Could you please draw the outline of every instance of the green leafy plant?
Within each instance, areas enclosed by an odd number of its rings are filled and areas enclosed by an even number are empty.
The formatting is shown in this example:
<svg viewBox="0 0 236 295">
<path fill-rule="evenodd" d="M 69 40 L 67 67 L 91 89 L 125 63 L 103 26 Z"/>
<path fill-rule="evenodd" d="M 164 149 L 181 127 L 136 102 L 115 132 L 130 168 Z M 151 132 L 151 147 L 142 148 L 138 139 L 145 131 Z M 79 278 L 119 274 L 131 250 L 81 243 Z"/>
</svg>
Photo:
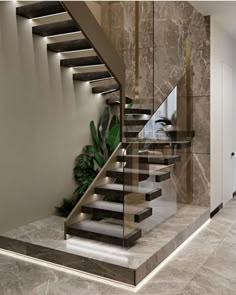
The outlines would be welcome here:
<svg viewBox="0 0 236 295">
<path fill-rule="evenodd" d="M 92 157 L 99 167 L 103 167 L 106 161 L 105 157 L 98 151 L 97 151 L 95 147 L 91 145 L 88 145 L 84 147 L 84 151 L 89 155 Z"/>
<path fill-rule="evenodd" d="M 57 211 L 60 215 L 65 217 L 68 216 L 75 206 L 80 199 L 86 191 L 96 176 L 98 172 L 98 171 L 95 167 L 95 161 L 94 157 L 88 154 L 81 154 L 76 158 L 75 163 L 74 169 L 73 171 L 75 180 L 78 185 L 71 198 L 67 199 L 63 199 L 61 207 L 56 207 Z"/>
<path fill-rule="evenodd" d="M 114 114 L 110 121 L 110 111 L 108 107 L 106 107 L 98 122 L 96 127 L 94 121 L 90 121 L 90 126 L 91 136 L 93 141 L 93 145 L 86 145 L 83 149 L 83 153 L 78 156 L 75 161 L 74 171 L 74 178 L 78 186 L 74 192 L 71 198 L 67 199 L 63 199 L 61 207 L 56 207 L 57 211 L 60 215 L 65 217 L 68 216 L 95 178 L 99 171 L 98 168 L 102 168 L 105 164 L 110 155 L 111 155 L 117 146 L 120 140 L 120 122 L 118 116 L 115 115 Z"/>
<path fill-rule="evenodd" d="M 120 123 L 119 119 L 117 115 L 113 115 L 112 119 L 110 121 L 110 112 L 108 107 L 106 107 L 102 115 L 99 120 L 96 129 L 94 121 L 91 121 L 90 124 L 91 135 L 93 140 L 94 146 L 89 145 L 85 147 L 86 151 L 93 156 L 97 164 L 100 168 L 104 165 L 117 146 L 120 140 Z"/>
<path fill-rule="evenodd" d="M 88 154 L 81 154 L 76 158 L 75 162 L 74 173 L 74 178 L 75 180 L 79 186 L 77 190 L 78 194 L 81 196 L 83 195 L 96 176 L 98 172 L 98 171 L 95 167 L 94 161 L 95 161 L 94 157 Z"/>
</svg>

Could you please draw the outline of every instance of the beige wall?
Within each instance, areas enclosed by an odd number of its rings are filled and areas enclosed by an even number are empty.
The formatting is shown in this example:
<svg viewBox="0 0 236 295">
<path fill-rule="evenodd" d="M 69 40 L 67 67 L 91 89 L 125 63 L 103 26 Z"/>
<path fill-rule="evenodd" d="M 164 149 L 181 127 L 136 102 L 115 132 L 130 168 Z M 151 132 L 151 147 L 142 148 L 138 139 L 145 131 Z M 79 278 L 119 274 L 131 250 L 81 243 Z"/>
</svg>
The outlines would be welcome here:
<svg viewBox="0 0 236 295">
<path fill-rule="evenodd" d="M 75 187 L 72 174 L 75 157 L 81 152 L 82 147 L 90 142 L 89 122 L 93 119 L 97 120 L 99 113 L 103 108 L 104 100 L 100 95 L 92 95 L 90 85 L 86 83 L 73 83 L 71 69 L 60 68 L 58 55 L 53 53 L 46 53 L 46 39 L 32 35 L 30 21 L 20 17 L 16 19 L 14 2 L 0 2 L 0 138 L 0 201 L 0 232 L 52 214 L 55 206 L 60 204 L 62 198 L 70 196 Z"/>
</svg>

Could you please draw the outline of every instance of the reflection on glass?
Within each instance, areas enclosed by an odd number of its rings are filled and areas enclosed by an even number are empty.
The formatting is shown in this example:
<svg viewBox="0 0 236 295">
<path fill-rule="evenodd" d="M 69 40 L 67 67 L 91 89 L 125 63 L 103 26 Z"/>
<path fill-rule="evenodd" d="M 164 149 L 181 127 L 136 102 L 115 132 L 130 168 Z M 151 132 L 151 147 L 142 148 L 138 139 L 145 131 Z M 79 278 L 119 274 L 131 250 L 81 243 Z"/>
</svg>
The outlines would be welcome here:
<svg viewBox="0 0 236 295">
<path fill-rule="evenodd" d="M 174 88 L 174 89 L 168 97 L 162 104 L 145 126 L 142 131 L 139 135 L 139 139 L 143 138 L 162 139 L 169 139 L 169 131 L 172 131 L 176 129 L 176 125 L 177 103 L 177 87 Z"/>
<path fill-rule="evenodd" d="M 189 105 L 188 97 L 177 97 L 183 90 L 182 78 L 177 85 L 154 113 L 149 118 L 147 122 L 136 138 L 133 138 L 124 150 L 123 154 L 124 162 L 123 166 L 124 180 L 123 186 L 124 194 L 124 232 L 127 233 L 130 227 L 141 229 L 143 235 L 151 231 L 177 213 L 177 211 L 187 204 L 191 203 L 192 197 L 192 178 L 191 155 L 191 142 L 193 134 L 182 122 L 186 122 L 189 115 L 182 106 L 178 110 L 178 106 Z M 131 218 L 129 213 L 131 209 L 141 216 L 142 222 L 136 222 Z"/>
</svg>

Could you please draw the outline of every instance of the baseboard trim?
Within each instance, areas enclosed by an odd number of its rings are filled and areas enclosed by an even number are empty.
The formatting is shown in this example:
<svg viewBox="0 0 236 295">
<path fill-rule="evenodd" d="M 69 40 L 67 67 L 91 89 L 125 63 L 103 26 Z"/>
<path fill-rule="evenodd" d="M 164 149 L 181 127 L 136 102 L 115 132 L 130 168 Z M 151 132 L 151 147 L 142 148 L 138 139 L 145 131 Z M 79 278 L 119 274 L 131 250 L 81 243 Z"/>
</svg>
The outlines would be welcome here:
<svg viewBox="0 0 236 295">
<path fill-rule="evenodd" d="M 210 214 L 210 218 L 213 218 L 223 207 L 223 203 L 222 203 L 214 209 Z"/>
</svg>

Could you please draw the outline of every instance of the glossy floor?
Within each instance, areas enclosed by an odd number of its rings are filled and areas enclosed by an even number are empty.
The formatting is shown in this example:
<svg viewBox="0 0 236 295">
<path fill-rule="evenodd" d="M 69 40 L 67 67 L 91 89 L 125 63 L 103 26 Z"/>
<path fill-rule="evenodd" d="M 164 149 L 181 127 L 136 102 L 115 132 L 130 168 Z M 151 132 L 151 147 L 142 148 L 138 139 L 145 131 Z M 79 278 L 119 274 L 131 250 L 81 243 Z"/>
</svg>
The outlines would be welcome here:
<svg viewBox="0 0 236 295">
<path fill-rule="evenodd" d="M 215 294 L 220 295 L 229 294 L 231 295 L 236 294 L 236 256 L 235 252 L 236 242 L 236 200 L 232 200 L 221 212 L 217 214 L 207 226 L 178 252 L 172 258 L 153 278 L 136 293 L 140 295 L 168 295 L 175 294 L 182 295 Z M 0 294 L 3 295 L 63 295 L 68 294 L 72 295 L 77 294 L 90 295 L 130 295 L 135 293 L 104 284 L 84 279 L 58 271 L 1 255 L 0 258 Z"/>
<path fill-rule="evenodd" d="M 150 232 L 142 236 L 132 248 L 125 248 L 87 239 L 72 237 L 65 241 L 63 229 L 64 219 L 60 217 L 52 216 L 14 229 L 0 237 L 0 248 L 20 253 L 43 260 L 52 262 L 86 272 L 132 285 L 138 284 L 154 269 L 195 231 L 200 226 L 209 218 L 209 208 L 179 204 L 178 209 L 173 211 L 173 205 L 163 201 L 161 207 L 168 217 L 171 211 L 173 216 L 168 219 Z"/>
</svg>

